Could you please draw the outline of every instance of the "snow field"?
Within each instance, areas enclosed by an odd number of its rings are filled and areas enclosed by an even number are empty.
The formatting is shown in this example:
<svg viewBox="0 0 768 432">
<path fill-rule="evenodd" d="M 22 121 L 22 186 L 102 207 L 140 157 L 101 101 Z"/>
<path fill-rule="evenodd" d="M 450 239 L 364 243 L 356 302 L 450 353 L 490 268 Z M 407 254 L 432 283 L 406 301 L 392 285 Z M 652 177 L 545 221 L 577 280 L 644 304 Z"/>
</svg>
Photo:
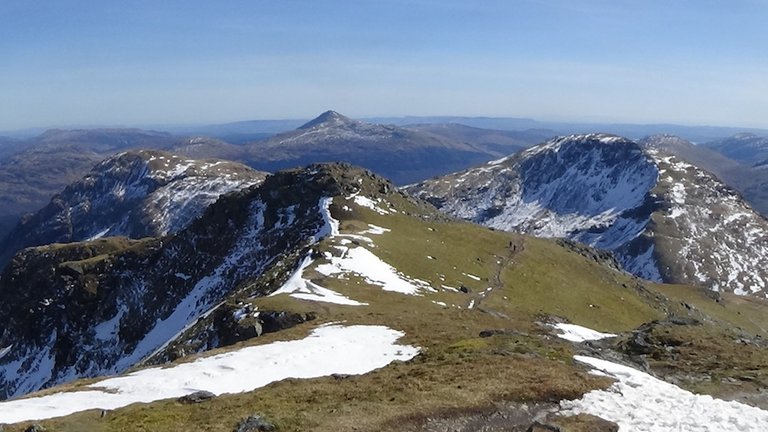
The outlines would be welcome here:
<svg viewBox="0 0 768 432">
<path fill-rule="evenodd" d="M 414 357 L 419 351 L 418 347 L 396 344 L 405 333 L 382 326 L 357 325 L 353 326 L 328 325 L 317 328 L 307 337 L 300 340 L 275 342 L 265 345 L 248 347 L 167 368 L 152 368 L 97 382 L 88 386 L 92 390 L 59 393 L 33 398 L 0 402 L 0 423 L 11 423 L 57 417 L 92 409 L 114 409 L 138 402 L 146 403 L 163 399 L 177 398 L 203 389 L 218 394 L 246 392 L 286 378 L 312 378 L 335 374 L 362 374 L 384 366 L 396 360 L 405 361 Z"/>
<path fill-rule="evenodd" d="M 574 356 L 576 360 L 594 367 L 598 373 L 618 380 L 608 389 L 589 392 L 580 400 L 560 402 L 565 415 L 585 413 L 592 414 L 617 423 L 620 427 L 620 432 L 667 432 L 671 431 L 698 432 L 764 432 L 768 426 L 768 411 L 733 401 L 725 401 L 706 395 L 697 395 L 645 373 L 629 367 L 599 359 L 585 356 Z"/>
<path fill-rule="evenodd" d="M 621 432 L 764 432 L 768 426 L 768 411 L 733 401 L 725 401 L 706 395 L 698 395 L 633 368 L 593 357 L 577 355 L 573 359 L 593 367 L 592 373 L 612 378 L 617 381 L 609 389 L 591 391 L 578 400 L 561 401 L 561 415 L 591 414 L 618 424 Z M 558 337 L 576 342 L 615 336 L 573 324 L 557 324 L 553 326 L 564 332 Z"/>
</svg>

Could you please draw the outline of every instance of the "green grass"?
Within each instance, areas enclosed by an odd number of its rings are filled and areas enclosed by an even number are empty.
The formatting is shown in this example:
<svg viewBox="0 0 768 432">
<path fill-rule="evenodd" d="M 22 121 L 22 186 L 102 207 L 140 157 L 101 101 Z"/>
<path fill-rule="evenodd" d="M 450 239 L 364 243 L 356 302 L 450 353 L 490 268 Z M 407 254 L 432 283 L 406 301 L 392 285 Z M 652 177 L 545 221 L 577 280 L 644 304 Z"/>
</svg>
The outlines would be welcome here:
<svg viewBox="0 0 768 432">
<path fill-rule="evenodd" d="M 687 298 L 716 323 L 703 328 L 713 334 L 691 335 L 701 349 L 712 350 L 721 327 L 730 322 L 751 332 L 764 324 L 753 322 L 762 305 L 729 298 L 726 305 L 708 303 L 703 295 L 692 296 L 682 287 L 655 286 L 610 269 L 550 241 L 497 232 L 471 224 L 398 214 L 380 215 L 336 197 L 332 211 L 342 222 L 342 232 L 359 233 L 372 223 L 392 230 L 382 235 L 366 234 L 375 240 L 374 254 L 410 277 L 428 281 L 438 292 L 415 296 L 387 292 L 356 277 L 324 277 L 309 268 L 305 274 L 315 282 L 370 306 L 353 307 L 294 299 L 286 295 L 249 300 L 262 309 L 317 314 L 317 320 L 204 354 L 208 355 L 236 348 L 304 337 L 316 326 L 328 322 L 383 325 L 406 332 L 400 343 L 418 345 L 423 352 L 410 362 L 393 364 L 364 375 L 339 380 L 329 377 L 306 380 L 287 379 L 249 393 L 226 395 L 193 407 L 170 401 L 134 405 L 111 412 L 103 419 L 94 411 L 42 422 L 55 431 L 174 431 L 178 430 L 231 431 L 241 418 L 257 413 L 278 425 L 281 431 L 379 431 L 417 424 L 427 417 L 510 401 L 549 401 L 577 398 L 589 390 L 608 386 L 611 380 L 590 375 L 572 360 L 572 345 L 551 335 L 551 331 L 537 322 L 552 315 L 602 331 L 621 332 L 665 316 L 666 312 L 682 312 L 681 302 Z M 403 198 L 395 204 L 399 210 L 423 215 L 423 209 Z M 326 240 L 315 246 L 315 250 L 333 252 L 339 239 Z M 444 289 L 440 285 L 470 287 L 471 293 L 459 293 Z M 485 338 L 478 337 L 481 330 L 498 329 L 504 332 Z M 723 357 L 719 362 L 726 366 L 740 351 L 734 349 L 732 357 Z M 750 361 L 762 360 L 765 350 L 756 350 Z M 571 424 L 590 424 L 591 419 L 571 419 Z M 23 430 L 23 424 L 6 430 Z M 478 275 L 480 282 L 466 275 Z M 446 302 L 447 308 L 432 301 Z M 341 210 L 346 204 L 352 211 Z"/>
</svg>

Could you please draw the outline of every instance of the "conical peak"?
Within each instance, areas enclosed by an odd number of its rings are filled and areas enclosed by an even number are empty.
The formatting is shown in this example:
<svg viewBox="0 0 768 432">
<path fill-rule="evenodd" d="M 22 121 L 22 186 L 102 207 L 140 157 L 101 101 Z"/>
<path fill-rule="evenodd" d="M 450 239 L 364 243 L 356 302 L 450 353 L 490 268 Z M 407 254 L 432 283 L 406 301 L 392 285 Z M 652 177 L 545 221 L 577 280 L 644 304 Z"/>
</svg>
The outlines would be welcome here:
<svg viewBox="0 0 768 432">
<path fill-rule="evenodd" d="M 329 110 L 324 112 L 314 119 L 302 125 L 299 129 L 307 129 L 324 124 L 331 125 L 336 125 L 346 123 L 350 123 L 354 121 L 338 112 L 331 110 Z"/>
</svg>

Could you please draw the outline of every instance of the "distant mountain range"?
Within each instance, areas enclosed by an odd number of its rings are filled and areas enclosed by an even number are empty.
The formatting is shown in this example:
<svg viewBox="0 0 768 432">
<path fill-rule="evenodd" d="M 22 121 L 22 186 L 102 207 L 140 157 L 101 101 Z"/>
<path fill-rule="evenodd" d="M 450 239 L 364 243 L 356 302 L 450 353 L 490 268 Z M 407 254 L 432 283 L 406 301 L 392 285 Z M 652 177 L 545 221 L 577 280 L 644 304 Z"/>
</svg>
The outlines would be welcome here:
<svg viewBox="0 0 768 432">
<path fill-rule="evenodd" d="M 403 127 L 421 124 L 458 124 L 475 128 L 510 131 L 542 130 L 555 132 L 546 136 L 600 132 L 615 134 L 634 139 L 640 139 L 646 136 L 660 134 L 672 134 L 696 143 L 703 143 L 720 139 L 742 133 L 749 133 L 768 137 L 768 129 L 713 126 L 691 126 L 671 124 L 636 124 L 622 123 L 543 121 L 527 118 L 454 116 L 409 116 L 393 117 L 366 117 L 358 120 L 372 123 L 393 125 Z M 289 120 L 258 120 L 194 127 L 181 127 L 161 128 L 179 135 L 204 135 L 214 137 L 235 143 L 243 143 L 295 128 L 311 119 L 291 119 Z"/>
<path fill-rule="evenodd" d="M 768 161 L 768 137 L 755 135 L 750 133 L 740 133 L 740 134 L 706 143 L 703 145 L 706 147 L 716 151 L 731 159 L 746 165 L 764 167 Z"/>
<path fill-rule="evenodd" d="M 215 158 L 239 161 L 260 170 L 269 171 L 323 161 L 345 161 L 371 169 L 401 184 L 411 183 L 459 170 L 513 153 L 567 131 L 597 130 L 625 132 L 632 138 L 641 138 L 654 131 L 677 132 L 693 140 L 700 141 L 735 133 L 735 128 L 699 128 L 668 125 L 586 125 L 538 122 L 530 119 L 508 119 L 473 117 L 407 117 L 378 119 L 386 124 L 374 124 L 350 119 L 340 114 L 330 111 L 303 125 L 297 120 L 241 122 L 195 129 L 173 129 L 175 134 L 134 129 L 106 129 L 50 130 L 32 138 L 0 138 L 0 237 L 7 233 L 23 214 L 41 209 L 58 192 L 87 173 L 96 163 L 118 152 L 145 148 L 166 150 L 195 159 Z M 740 191 L 756 209 L 768 215 L 768 169 L 756 170 L 766 165 L 764 152 L 748 151 L 761 143 L 759 135 L 741 134 L 736 141 L 721 139 L 705 146 L 677 145 L 672 153 L 715 174 L 726 183 Z M 738 153 L 737 160 L 718 157 L 715 151 L 725 152 L 725 157 Z M 177 135 L 186 132 L 206 132 L 210 135 Z M 739 144 L 746 149 L 733 152 Z M 299 126 L 293 132 L 284 130 Z"/>
</svg>

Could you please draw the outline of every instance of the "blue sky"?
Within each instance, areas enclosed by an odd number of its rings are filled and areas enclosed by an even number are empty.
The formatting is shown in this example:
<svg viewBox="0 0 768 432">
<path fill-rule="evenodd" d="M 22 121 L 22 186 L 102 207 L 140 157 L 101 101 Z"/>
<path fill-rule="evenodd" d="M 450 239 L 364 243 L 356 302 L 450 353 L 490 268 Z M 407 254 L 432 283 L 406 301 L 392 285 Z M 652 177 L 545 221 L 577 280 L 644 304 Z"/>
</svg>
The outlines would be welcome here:
<svg viewBox="0 0 768 432">
<path fill-rule="evenodd" d="M 768 127 L 768 0 L 524 0 L 516 1 L 390 0 L 324 1 L 318 0 L 174 1 L 1 0 L 0 13 L 0 130 L 39 126 L 181 124 L 226 122 L 251 119 L 308 118 L 330 108 L 351 116 L 448 115 L 531 117 L 544 120 L 647 122 Z"/>
</svg>

